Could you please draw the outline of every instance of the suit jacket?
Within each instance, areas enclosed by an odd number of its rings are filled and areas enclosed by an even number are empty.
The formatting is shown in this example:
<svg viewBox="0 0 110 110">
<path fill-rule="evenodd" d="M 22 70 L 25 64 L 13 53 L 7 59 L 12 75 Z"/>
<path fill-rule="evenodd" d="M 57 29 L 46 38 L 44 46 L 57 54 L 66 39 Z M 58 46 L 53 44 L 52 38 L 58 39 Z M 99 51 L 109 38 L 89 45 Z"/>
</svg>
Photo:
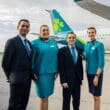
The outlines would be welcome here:
<svg viewBox="0 0 110 110">
<path fill-rule="evenodd" d="M 64 47 L 59 49 L 58 56 L 58 66 L 60 75 L 60 79 L 61 83 L 65 83 L 67 82 L 69 84 L 73 84 L 75 79 L 76 80 L 79 82 L 80 85 L 82 83 L 83 77 L 83 70 L 82 59 L 81 54 L 82 56 L 82 51 L 79 50 L 81 49 L 76 48 L 78 53 L 77 63 L 75 64 L 70 50 L 68 46 L 66 46 Z"/>
<path fill-rule="evenodd" d="M 31 79 L 32 76 L 33 78 L 32 69 L 32 62 L 31 64 L 32 60 L 31 62 L 32 58 L 31 60 L 32 56 L 32 48 L 30 42 L 28 42 L 30 46 L 31 50 L 31 52 L 29 56 L 25 48 L 25 46 L 24 46 L 22 41 L 19 36 L 17 36 L 13 38 L 8 40 L 6 44 L 3 56 L 2 62 L 2 66 L 4 71 L 7 78 L 10 82 L 11 83 L 20 83 Z"/>
</svg>

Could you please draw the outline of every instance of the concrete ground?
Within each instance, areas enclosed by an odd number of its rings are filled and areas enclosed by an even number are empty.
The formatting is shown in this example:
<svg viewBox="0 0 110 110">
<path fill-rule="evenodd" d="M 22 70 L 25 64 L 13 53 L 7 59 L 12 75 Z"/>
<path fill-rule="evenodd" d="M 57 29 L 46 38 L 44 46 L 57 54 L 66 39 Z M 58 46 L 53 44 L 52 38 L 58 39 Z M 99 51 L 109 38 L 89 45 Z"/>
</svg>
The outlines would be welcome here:
<svg viewBox="0 0 110 110">
<path fill-rule="evenodd" d="M 103 88 L 103 92 L 101 104 L 101 110 L 110 110 L 110 84 L 109 86 L 110 82 L 110 58 L 106 58 L 106 62 L 104 75 Z M 6 82 L 4 74 L 1 68 L 0 69 L 0 110 L 7 110 L 9 94 L 9 84 Z M 49 98 L 49 110 L 61 110 L 62 104 L 62 93 L 61 86 L 59 82 L 59 78 L 57 78 L 55 86 L 55 91 L 53 95 Z M 80 110 L 93 110 L 93 102 L 92 97 L 88 92 L 87 80 L 85 75 L 84 74 L 84 79 L 83 84 L 81 88 L 82 89 L 81 92 L 81 101 Z M 38 102 L 39 104 L 39 99 L 40 98 L 36 97 L 34 87 L 34 83 L 32 83 L 31 93 L 29 103 L 27 109 L 28 110 L 39 110 L 38 107 L 39 107 Z M 71 105 L 71 110 L 72 110 L 72 106 Z"/>
</svg>

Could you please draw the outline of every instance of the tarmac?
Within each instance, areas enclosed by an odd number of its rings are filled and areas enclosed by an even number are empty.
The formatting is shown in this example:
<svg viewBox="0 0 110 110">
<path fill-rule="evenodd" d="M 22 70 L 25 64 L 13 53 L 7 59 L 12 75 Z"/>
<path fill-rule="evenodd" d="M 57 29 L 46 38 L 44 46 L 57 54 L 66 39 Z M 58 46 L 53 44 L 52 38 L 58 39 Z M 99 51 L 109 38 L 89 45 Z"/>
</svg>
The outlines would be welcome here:
<svg viewBox="0 0 110 110">
<path fill-rule="evenodd" d="M 76 3 L 79 5 L 79 6 L 91 12 L 104 18 L 110 20 L 110 13 L 109 15 L 110 11 L 110 7 L 108 6 L 103 5 L 98 3 L 93 0 L 83 0 L 79 2 Z"/>
<path fill-rule="evenodd" d="M 110 59 L 107 55 L 106 60 L 105 69 L 103 83 L 103 87 L 101 101 L 101 110 L 110 110 L 110 84 L 109 86 L 110 82 Z M 9 83 L 6 82 L 5 76 L 3 72 L 2 68 L 0 68 L 0 110 L 7 110 L 9 97 Z M 60 84 L 59 77 L 56 79 L 55 86 L 55 90 L 53 95 L 49 97 L 49 110 L 62 110 L 62 89 Z M 84 79 L 83 84 L 81 88 L 81 99 L 80 110 L 93 110 L 93 100 L 91 94 L 89 94 L 88 89 L 87 81 L 86 77 L 86 73 L 84 73 Z M 39 98 L 36 96 L 35 91 L 34 84 L 32 81 L 32 85 L 30 97 L 28 105 L 27 110 L 39 110 Z M 71 106 L 71 110 L 73 110 L 72 107 L 72 103 Z M 85 66 L 85 61 L 84 64 Z"/>
</svg>

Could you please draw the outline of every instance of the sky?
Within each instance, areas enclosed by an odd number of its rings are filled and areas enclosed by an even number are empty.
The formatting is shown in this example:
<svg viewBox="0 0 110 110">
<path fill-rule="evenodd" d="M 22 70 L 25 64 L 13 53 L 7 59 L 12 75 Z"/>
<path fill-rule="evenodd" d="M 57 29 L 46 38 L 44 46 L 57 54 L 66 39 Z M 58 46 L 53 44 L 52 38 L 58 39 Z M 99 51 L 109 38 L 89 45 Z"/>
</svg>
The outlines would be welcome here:
<svg viewBox="0 0 110 110">
<path fill-rule="evenodd" d="M 10 0 L 12 1 L 8 0 L 0 0 L 0 28 L 1 26 L 0 30 L 1 32 L 5 31 L 8 32 L 12 32 L 14 31 L 15 33 L 17 23 L 19 19 L 24 18 L 26 18 L 30 20 L 32 25 L 32 29 L 34 32 L 33 28 L 34 29 L 38 30 L 35 28 L 39 27 L 39 24 L 43 23 L 47 23 L 50 24 L 47 22 L 51 22 L 49 20 L 49 14 L 44 10 L 47 9 L 59 8 L 57 7 L 61 8 L 59 9 L 66 7 L 67 5 L 66 3 L 66 5 L 62 3 L 64 1 L 62 0 Z M 10 27 L 11 24 L 11 29 Z"/>
<path fill-rule="evenodd" d="M 51 33 L 52 35 L 53 33 L 53 31 L 50 16 L 45 10 L 47 9 L 49 10 L 53 9 L 57 9 L 57 10 L 74 31 L 75 30 L 81 30 L 85 29 L 89 26 L 95 26 L 99 28 L 110 27 L 110 21 L 100 17 L 88 11 L 83 9 L 73 2 L 73 0 L 0 0 L 0 52 L 1 50 L 3 51 L 4 46 L 7 39 L 16 35 L 17 33 L 17 24 L 20 19 L 25 18 L 30 20 L 31 26 L 31 31 L 29 32 L 35 32 L 39 33 L 39 29 L 40 25 L 45 24 L 49 25 Z"/>
</svg>

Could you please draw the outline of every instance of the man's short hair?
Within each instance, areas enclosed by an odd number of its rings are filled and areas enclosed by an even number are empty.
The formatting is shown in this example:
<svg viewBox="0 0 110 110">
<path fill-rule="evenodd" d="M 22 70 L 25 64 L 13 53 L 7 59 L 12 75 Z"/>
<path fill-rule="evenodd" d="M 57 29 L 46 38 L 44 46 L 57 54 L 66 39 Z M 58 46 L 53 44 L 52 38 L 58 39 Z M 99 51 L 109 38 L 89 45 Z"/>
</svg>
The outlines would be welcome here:
<svg viewBox="0 0 110 110">
<path fill-rule="evenodd" d="M 66 37 L 67 38 L 69 34 L 74 34 L 75 36 L 77 35 L 73 32 L 68 32 L 68 33 Z"/>
<path fill-rule="evenodd" d="M 19 20 L 17 28 L 19 27 L 19 26 L 22 21 L 27 22 L 30 26 L 30 21 L 27 19 L 23 19 Z"/>
</svg>

